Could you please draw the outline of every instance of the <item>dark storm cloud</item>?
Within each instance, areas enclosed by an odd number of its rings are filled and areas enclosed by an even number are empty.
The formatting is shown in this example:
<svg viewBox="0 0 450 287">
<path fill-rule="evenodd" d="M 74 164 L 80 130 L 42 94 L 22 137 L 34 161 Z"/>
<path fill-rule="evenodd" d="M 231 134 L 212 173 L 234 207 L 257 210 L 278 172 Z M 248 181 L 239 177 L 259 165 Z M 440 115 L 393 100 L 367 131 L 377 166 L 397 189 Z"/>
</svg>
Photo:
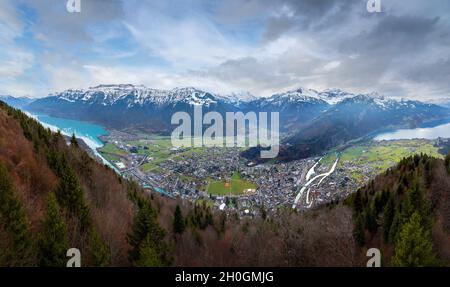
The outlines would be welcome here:
<svg viewBox="0 0 450 287">
<path fill-rule="evenodd" d="M 403 70 L 412 61 L 411 56 L 426 52 L 427 49 L 436 44 L 436 34 L 438 27 L 439 18 L 423 18 L 415 16 L 397 16 L 385 15 L 370 31 L 364 31 L 359 34 L 352 37 L 337 39 L 340 52 L 344 55 L 355 55 L 351 58 L 344 58 L 340 66 L 330 78 L 337 86 L 340 83 L 346 83 L 351 86 L 356 86 L 360 88 L 367 87 L 377 86 L 381 77 L 388 72 L 394 73 L 399 70 Z"/>
<path fill-rule="evenodd" d="M 233 83 L 236 87 L 240 87 L 240 89 L 244 90 L 253 88 L 255 83 L 258 83 L 260 90 L 283 89 L 291 84 L 292 78 L 285 73 L 279 71 L 280 66 L 268 65 L 267 63 L 258 61 L 256 58 L 250 57 L 227 61 L 216 67 L 210 69 L 206 72 L 198 72 L 199 75 L 203 76 L 212 77 Z"/>
<path fill-rule="evenodd" d="M 444 46 L 448 39 L 442 36 L 442 28 L 439 17 L 432 18 L 406 15 L 405 16 L 385 15 L 371 30 L 362 32 L 354 37 L 338 39 L 340 51 L 343 55 L 355 55 L 355 57 L 343 60 L 339 68 L 335 70 L 333 74 L 329 76 L 329 81 L 336 85 L 343 84 L 364 89 L 372 89 L 388 93 L 395 96 L 407 96 L 414 88 L 403 90 L 394 86 L 396 82 L 404 84 L 416 76 L 411 86 L 416 85 L 419 78 L 423 79 L 422 83 L 427 83 L 435 85 L 440 81 L 444 81 L 444 77 L 430 77 L 426 79 L 421 72 L 423 66 L 428 68 L 426 74 L 446 74 L 441 72 L 445 66 L 435 61 L 434 57 L 445 57 L 449 55 Z M 386 78 L 390 79 L 391 83 L 382 83 Z"/>
<path fill-rule="evenodd" d="M 450 87 L 450 58 L 442 59 L 435 62 L 424 64 L 418 64 L 406 71 L 406 76 L 410 79 L 417 82 L 426 83 L 433 83 L 437 85 L 443 84 L 447 87 Z"/>
<path fill-rule="evenodd" d="M 306 0 L 302 1 L 290 0 L 278 1 L 278 7 L 274 9 L 279 13 L 277 13 L 268 19 L 266 31 L 264 35 L 264 39 L 269 40 L 275 40 L 282 35 L 282 34 L 291 30 L 319 30 L 328 28 L 340 23 L 348 19 L 348 15 L 354 11 L 355 4 L 359 4 L 360 9 L 363 5 L 364 1 L 360 0 L 337 1 L 331 0 Z"/>
<path fill-rule="evenodd" d="M 438 17 L 432 18 L 425 18 L 414 16 L 399 16 L 387 15 L 382 17 L 372 30 L 368 31 L 364 31 L 360 34 L 352 38 L 342 39 L 341 48 L 342 52 L 359 53 L 366 55 L 374 54 L 381 55 L 392 54 L 389 56 L 394 56 L 412 52 L 417 52 L 424 49 L 430 44 L 434 44 L 436 39 L 432 39 L 433 35 L 436 30 L 439 19 Z"/>
</svg>

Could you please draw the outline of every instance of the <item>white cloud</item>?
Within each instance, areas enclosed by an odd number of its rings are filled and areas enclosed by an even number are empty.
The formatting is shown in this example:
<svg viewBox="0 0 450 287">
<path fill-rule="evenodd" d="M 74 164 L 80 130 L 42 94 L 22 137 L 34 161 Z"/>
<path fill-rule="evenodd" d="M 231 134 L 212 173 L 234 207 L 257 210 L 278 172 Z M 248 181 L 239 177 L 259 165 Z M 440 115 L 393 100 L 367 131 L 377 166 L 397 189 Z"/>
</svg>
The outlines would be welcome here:
<svg viewBox="0 0 450 287">
<path fill-rule="evenodd" d="M 26 52 L 22 50 L 13 50 L 13 47 L 7 45 L 2 47 L 7 49 L 3 53 L 0 57 L 0 77 L 3 78 L 14 79 L 19 76 L 23 74 L 27 69 L 31 68 L 34 60 L 33 54 Z"/>
<path fill-rule="evenodd" d="M 326 64 L 322 67 L 322 69 L 324 72 L 328 72 L 333 70 L 339 67 L 341 63 L 340 61 L 333 61 L 331 62 L 330 62 Z"/>
<path fill-rule="evenodd" d="M 160 57 L 168 63 L 171 67 L 179 70 L 186 69 L 194 69 L 203 68 L 220 63 L 228 59 L 242 56 L 249 49 L 236 42 L 233 42 L 224 37 L 215 27 L 206 22 L 193 19 L 175 21 L 167 21 L 167 19 L 158 19 L 158 26 L 153 23 L 155 20 L 148 22 L 148 15 L 144 15 L 145 19 L 141 20 L 137 19 L 131 23 L 125 21 L 125 24 L 138 43 L 144 47 L 154 56 Z"/>
<path fill-rule="evenodd" d="M 5 0 L 0 2 L 0 48 L 2 52 L 0 54 L 0 94 L 28 94 L 32 91 L 26 85 L 19 82 L 18 78 L 24 74 L 34 63 L 34 55 L 30 52 L 22 48 L 16 46 L 14 42 L 16 38 L 22 35 L 23 31 L 23 26 L 19 18 L 18 13 L 13 4 L 13 2 Z"/>
<path fill-rule="evenodd" d="M 301 86 L 321 89 L 337 87 L 356 92 L 376 91 L 396 96 L 433 97 L 450 93 L 446 79 L 449 70 L 442 63 L 450 62 L 450 23 L 449 2 L 445 0 L 419 1 L 383 1 L 385 12 L 374 15 L 366 13 L 365 4 L 358 1 L 270 0 L 190 1 L 91 0 L 87 2 L 80 15 L 66 14 L 63 6 L 50 6 L 54 0 L 20 1 L 35 13 L 32 20 L 26 18 L 27 13 L 18 10 L 17 2 L 0 0 L 0 93 L 31 93 L 38 95 L 65 89 L 112 83 L 144 84 L 156 88 L 172 88 L 178 86 L 194 86 L 221 93 L 247 90 L 256 95 L 265 95 Z M 429 77 L 433 72 L 439 76 Z M 420 71 L 426 66 L 426 73 Z"/>
</svg>

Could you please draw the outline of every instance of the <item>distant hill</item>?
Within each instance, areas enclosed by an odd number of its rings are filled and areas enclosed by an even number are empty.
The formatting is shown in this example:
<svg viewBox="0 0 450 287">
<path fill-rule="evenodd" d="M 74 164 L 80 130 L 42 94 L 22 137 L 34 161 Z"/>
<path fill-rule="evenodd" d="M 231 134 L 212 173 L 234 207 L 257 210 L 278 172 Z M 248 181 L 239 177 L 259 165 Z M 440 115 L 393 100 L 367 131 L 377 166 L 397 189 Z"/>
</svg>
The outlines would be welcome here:
<svg viewBox="0 0 450 287">
<path fill-rule="evenodd" d="M 24 97 L 20 97 L 4 96 L 0 95 L 0 101 L 2 101 L 13 107 L 18 108 L 22 108 L 28 105 L 34 101 L 35 100 L 30 98 Z"/>
<path fill-rule="evenodd" d="M 450 109 L 445 108 L 437 105 L 424 103 L 418 101 L 390 99 L 378 96 L 364 95 L 358 95 L 346 98 L 336 104 L 331 106 L 301 128 L 283 140 L 281 152 L 279 152 L 278 160 L 288 160 L 305 158 L 322 154 L 330 149 L 346 143 L 352 140 L 358 139 L 375 133 L 392 129 L 405 128 L 414 128 L 431 121 L 450 117 Z M 259 154 L 253 150 L 249 150 L 242 154 L 248 158 L 252 159 Z"/>
<path fill-rule="evenodd" d="M 417 101 L 400 100 L 400 101 L 390 99 L 369 97 L 365 95 L 362 95 L 346 99 L 331 108 L 314 120 L 306 127 L 291 138 L 286 139 L 286 142 L 291 144 L 292 148 L 289 149 L 287 153 L 293 152 L 295 157 L 303 157 L 318 154 L 328 149 L 376 131 L 380 131 L 398 128 L 412 128 L 417 127 L 425 122 L 450 116 L 450 110 L 444 108 L 436 105 L 422 103 Z"/>
</svg>

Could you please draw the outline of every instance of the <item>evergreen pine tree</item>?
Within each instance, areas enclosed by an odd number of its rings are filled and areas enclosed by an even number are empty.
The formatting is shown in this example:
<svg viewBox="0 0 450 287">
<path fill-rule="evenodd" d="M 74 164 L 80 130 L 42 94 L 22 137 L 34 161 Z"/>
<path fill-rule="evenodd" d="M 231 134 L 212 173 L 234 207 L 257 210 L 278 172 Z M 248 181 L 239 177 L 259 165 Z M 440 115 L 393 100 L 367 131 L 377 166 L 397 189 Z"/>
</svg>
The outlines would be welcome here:
<svg viewBox="0 0 450 287">
<path fill-rule="evenodd" d="M 11 243 L 9 250 L 3 259 L 10 266 L 27 266 L 33 264 L 33 249 L 32 238 L 28 228 L 28 224 L 26 214 L 22 204 L 18 198 L 14 195 L 14 186 L 8 170 L 0 163 L 0 224 L 3 224 L 4 228 L 10 237 Z"/>
<path fill-rule="evenodd" d="M 365 237 L 364 220 L 362 214 L 360 214 L 357 218 L 355 222 L 354 233 L 354 237 L 356 241 L 359 246 L 363 246 L 365 243 Z"/>
<path fill-rule="evenodd" d="M 150 236 L 147 236 L 143 241 L 141 244 L 139 251 L 139 257 L 135 264 L 138 267 L 157 267 L 162 266 L 162 262 L 161 261 L 156 247 L 154 242 L 151 240 Z"/>
<path fill-rule="evenodd" d="M 90 253 L 92 257 L 94 267 L 95 266 L 105 266 L 110 262 L 111 256 L 108 247 L 101 239 L 96 231 L 92 228 L 89 235 L 90 236 L 89 241 L 90 249 Z"/>
<path fill-rule="evenodd" d="M 128 236 L 128 240 L 132 248 L 130 252 L 130 260 L 136 264 L 138 263 L 141 258 L 141 248 L 147 248 L 150 246 L 157 252 L 160 264 L 162 265 L 166 265 L 170 262 L 167 258 L 167 247 L 164 241 L 165 234 L 165 230 L 160 227 L 158 223 L 156 214 L 149 203 L 144 201 L 140 201 L 140 207 L 136 216 L 135 217 L 132 228 L 132 232 Z"/>
<path fill-rule="evenodd" d="M 389 242 L 395 242 L 397 238 L 399 231 L 401 227 L 401 210 L 396 209 L 394 213 L 394 216 L 389 230 L 388 241 Z"/>
<path fill-rule="evenodd" d="M 78 147 L 78 142 L 76 138 L 74 133 L 73 132 L 71 139 L 71 141 L 70 142 L 72 147 Z"/>
<path fill-rule="evenodd" d="M 57 170 L 55 170 L 57 174 L 60 179 L 60 183 L 58 189 L 56 190 L 56 194 L 59 204 L 63 207 L 68 209 L 71 214 L 76 216 L 80 221 L 82 229 L 87 230 L 90 225 L 89 209 L 85 202 L 84 197 L 84 192 L 80 185 L 78 178 L 75 172 L 69 166 L 64 156 L 63 156 L 58 159 L 56 164 Z"/>
<path fill-rule="evenodd" d="M 360 214 L 361 213 L 363 208 L 362 205 L 361 191 L 362 190 L 358 189 L 354 197 L 353 204 L 353 208 L 356 215 Z"/>
<path fill-rule="evenodd" d="M 448 173 L 450 174 L 450 152 L 445 158 L 445 166 Z"/>
<path fill-rule="evenodd" d="M 185 221 L 184 219 L 180 208 L 179 205 L 177 205 L 174 213 L 173 228 L 175 233 L 181 234 L 184 232 L 185 228 Z"/>
<path fill-rule="evenodd" d="M 395 266 L 413 267 L 426 266 L 435 266 L 437 261 L 432 249 L 431 231 L 426 229 L 421 224 L 421 217 L 416 211 L 407 223 L 405 223 L 401 229 L 399 236 L 395 244 L 395 253 L 392 260 L 392 264 Z"/>
<path fill-rule="evenodd" d="M 383 225 L 383 238 L 386 243 L 389 242 L 389 236 L 391 227 L 394 219 L 395 211 L 395 205 L 393 196 L 391 196 L 388 201 L 384 209 L 383 214 L 383 220 L 384 218 Z"/>
<path fill-rule="evenodd" d="M 224 212 L 222 212 L 220 216 L 219 226 L 220 230 L 221 233 L 225 232 L 226 226 L 227 214 Z"/>
<path fill-rule="evenodd" d="M 365 227 L 372 233 L 376 232 L 377 228 L 378 228 L 377 221 L 377 216 L 374 203 L 373 200 L 368 207 L 366 209 L 364 213 L 365 215 Z"/>
<path fill-rule="evenodd" d="M 261 218 L 264 220 L 268 219 L 267 218 L 267 212 L 265 207 L 263 203 L 260 210 L 261 212 Z"/>
<path fill-rule="evenodd" d="M 38 247 L 39 245 L 39 265 L 49 267 L 61 267 L 65 266 L 66 258 L 65 256 L 68 249 L 67 234 L 67 228 L 58 205 L 55 194 L 52 191 L 48 196 L 46 204 L 46 214 L 42 224 L 42 229 L 39 238 Z"/>
</svg>

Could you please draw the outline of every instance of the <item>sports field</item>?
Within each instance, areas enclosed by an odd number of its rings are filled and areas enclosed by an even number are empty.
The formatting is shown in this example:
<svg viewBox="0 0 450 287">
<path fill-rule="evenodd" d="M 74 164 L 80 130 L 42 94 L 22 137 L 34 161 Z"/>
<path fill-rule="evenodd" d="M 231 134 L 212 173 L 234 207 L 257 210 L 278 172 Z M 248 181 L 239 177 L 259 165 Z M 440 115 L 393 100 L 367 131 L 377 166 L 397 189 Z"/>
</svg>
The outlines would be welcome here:
<svg viewBox="0 0 450 287">
<path fill-rule="evenodd" d="M 255 189 L 258 187 L 254 183 L 244 180 L 241 178 L 239 173 L 234 173 L 229 181 L 222 180 L 220 181 L 210 181 L 208 187 L 208 193 L 211 194 L 220 196 L 227 195 L 243 195 L 246 189 Z"/>
</svg>

